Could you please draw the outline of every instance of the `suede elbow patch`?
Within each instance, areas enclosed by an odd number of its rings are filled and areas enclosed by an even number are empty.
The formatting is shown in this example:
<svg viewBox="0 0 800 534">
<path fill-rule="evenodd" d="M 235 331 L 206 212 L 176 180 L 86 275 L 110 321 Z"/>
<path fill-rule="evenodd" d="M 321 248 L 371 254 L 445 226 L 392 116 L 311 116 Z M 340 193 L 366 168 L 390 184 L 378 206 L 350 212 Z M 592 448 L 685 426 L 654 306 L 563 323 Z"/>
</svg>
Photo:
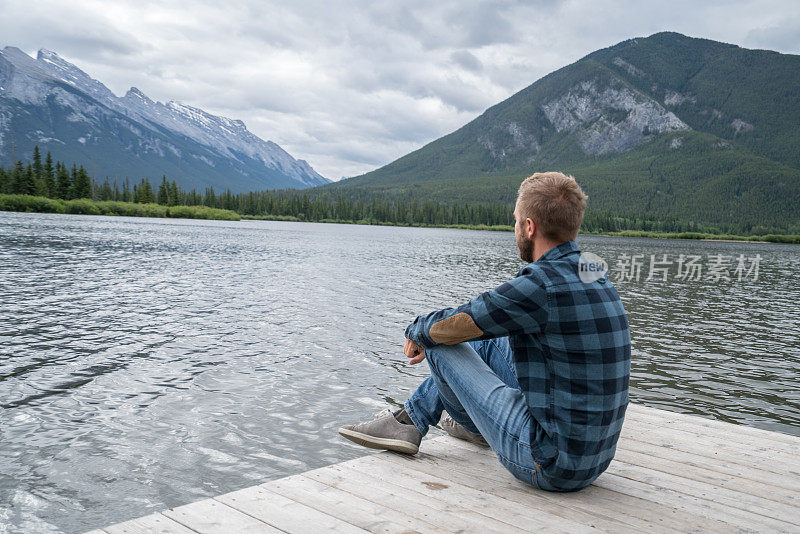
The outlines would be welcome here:
<svg viewBox="0 0 800 534">
<path fill-rule="evenodd" d="M 453 345 L 479 336 L 484 333 L 476 324 L 469 314 L 461 312 L 435 323 L 430 329 L 430 337 L 434 342 L 447 345 Z"/>
</svg>

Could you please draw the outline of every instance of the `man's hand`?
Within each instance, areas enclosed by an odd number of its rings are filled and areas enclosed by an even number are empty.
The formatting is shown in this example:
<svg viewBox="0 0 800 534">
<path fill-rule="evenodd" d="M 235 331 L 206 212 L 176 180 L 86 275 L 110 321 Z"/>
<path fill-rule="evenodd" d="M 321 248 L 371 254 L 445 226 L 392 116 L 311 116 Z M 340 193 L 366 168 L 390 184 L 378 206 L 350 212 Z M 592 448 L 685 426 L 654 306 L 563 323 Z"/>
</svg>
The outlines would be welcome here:
<svg viewBox="0 0 800 534">
<path fill-rule="evenodd" d="M 409 363 L 411 364 L 415 364 L 419 363 L 425 359 L 425 354 L 424 349 L 411 340 L 406 338 L 405 341 L 403 351 L 406 356 L 410 358 Z"/>
</svg>

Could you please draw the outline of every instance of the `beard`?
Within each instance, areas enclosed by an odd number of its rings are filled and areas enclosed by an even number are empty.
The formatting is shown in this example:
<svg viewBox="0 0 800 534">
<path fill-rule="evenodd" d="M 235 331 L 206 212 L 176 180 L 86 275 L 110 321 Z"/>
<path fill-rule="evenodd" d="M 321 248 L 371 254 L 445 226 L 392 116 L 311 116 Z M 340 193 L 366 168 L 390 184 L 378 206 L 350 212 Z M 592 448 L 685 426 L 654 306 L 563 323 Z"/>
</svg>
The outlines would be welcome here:
<svg viewBox="0 0 800 534">
<path fill-rule="evenodd" d="M 527 263 L 530 263 L 534 261 L 533 254 L 534 244 L 532 239 L 527 239 L 524 235 L 520 234 L 516 236 L 516 240 L 519 251 L 519 255 L 522 260 Z"/>
</svg>

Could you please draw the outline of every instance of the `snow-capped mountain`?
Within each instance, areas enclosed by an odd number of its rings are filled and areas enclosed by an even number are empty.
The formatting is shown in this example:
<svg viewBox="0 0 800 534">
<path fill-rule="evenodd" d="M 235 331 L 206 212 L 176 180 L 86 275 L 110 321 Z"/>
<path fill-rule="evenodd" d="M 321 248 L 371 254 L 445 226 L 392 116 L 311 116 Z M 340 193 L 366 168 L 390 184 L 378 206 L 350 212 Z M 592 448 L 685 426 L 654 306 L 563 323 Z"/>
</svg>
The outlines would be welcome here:
<svg viewBox="0 0 800 534">
<path fill-rule="evenodd" d="M 43 151 L 52 151 L 54 159 L 85 164 L 97 179 L 130 177 L 135 180 L 145 176 L 158 179 L 164 173 L 187 189 L 214 186 L 217 190 L 229 188 L 235 192 L 276 188 L 305 188 L 330 182 L 303 160 L 296 160 L 274 142 L 264 140 L 248 131 L 243 121 L 213 115 L 202 110 L 173 101 L 163 103 L 154 101 L 133 86 L 123 97 L 118 97 L 104 85 L 53 52 L 40 50 L 36 60 L 15 47 L 7 47 L 0 52 L 0 165 L 9 166 L 14 160 L 28 158 L 36 144 Z"/>
</svg>

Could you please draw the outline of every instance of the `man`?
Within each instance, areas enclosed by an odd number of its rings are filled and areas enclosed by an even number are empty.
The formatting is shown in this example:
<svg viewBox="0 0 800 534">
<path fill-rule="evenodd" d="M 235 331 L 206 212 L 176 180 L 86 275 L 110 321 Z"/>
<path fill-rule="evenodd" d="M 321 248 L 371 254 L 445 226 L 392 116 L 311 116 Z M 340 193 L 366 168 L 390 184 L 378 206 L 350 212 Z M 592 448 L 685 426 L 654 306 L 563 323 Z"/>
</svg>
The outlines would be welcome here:
<svg viewBox="0 0 800 534">
<path fill-rule="evenodd" d="M 606 469 L 613 457 L 628 402 L 630 367 L 630 335 L 626 313 L 614 287 L 602 271 L 598 276 L 581 276 L 580 249 L 575 241 L 583 216 L 587 198 L 573 178 L 559 173 L 536 173 L 521 183 L 514 212 L 516 239 L 521 259 L 528 263 L 512 280 L 461 305 L 420 316 L 406 329 L 404 352 L 412 365 L 427 359 L 431 374 L 406 402 L 403 409 L 357 425 L 343 426 L 339 431 L 342 436 L 367 447 L 415 453 L 429 426 L 437 424 L 445 409 L 454 421 L 444 426 L 448 433 L 480 442 L 482 436 L 508 470 L 518 479 L 547 491 L 573 491 L 589 485 Z"/>
</svg>

